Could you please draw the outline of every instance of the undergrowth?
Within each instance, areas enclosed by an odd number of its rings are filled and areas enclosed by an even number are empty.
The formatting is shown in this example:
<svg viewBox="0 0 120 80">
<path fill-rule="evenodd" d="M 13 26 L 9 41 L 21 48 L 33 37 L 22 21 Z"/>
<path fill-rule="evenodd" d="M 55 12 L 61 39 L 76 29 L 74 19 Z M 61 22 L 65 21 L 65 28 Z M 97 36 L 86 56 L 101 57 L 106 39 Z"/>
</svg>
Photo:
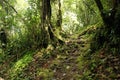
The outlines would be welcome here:
<svg viewBox="0 0 120 80">
<path fill-rule="evenodd" d="M 45 49 L 43 48 L 38 51 L 34 52 L 29 51 L 25 53 L 22 57 L 15 61 L 13 62 L 15 63 L 10 64 L 10 67 L 7 67 L 6 71 L 7 71 L 4 75 L 4 76 L 8 76 L 4 79 L 9 80 L 68 80 L 93 80 L 119 80 L 120 78 L 120 55 L 116 55 L 112 54 L 111 55 L 112 51 L 108 51 L 108 48 L 111 49 L 108 47 L 106 47 L 110 44 L 105 41 L 109 38 L 107 36 L 108 32 L 104 33 L 105 29 L 103 25 L 102 27 L 99 25 L 95 25 L 83 30 L 80 34 L 73 37 L 71 37 L 71 40 L 63 45 L 59 45 L 55 48 L 51 45 L 50 45 Z"/>
<path fill-rule="evenodd" d="M 86 52 L 86 54 L 83 54 L 85 55 L 80 57 L 80 61 L 83 60 L 83 62 L 80 62 L 80 65 L 84 65 L 82 67 L 83 70 L 84 68 L 83 74 L 81 76 L 81 80 L 119 80 L 120 78 L 120 70 L 119 72 L 120 67 L 120 63 L 119 60 L 120 62 L 119 47 L 119 41 L 118 36 L 114 35 L 112 35 L 109 33 L 109 29 L 105 27 L 102 24 L 102 26 L 96 29 L 95 34 L 92 35 L 94 35 L 91 40 L 90 49 L 89 47 L 90 51 Z"/>
</svg>

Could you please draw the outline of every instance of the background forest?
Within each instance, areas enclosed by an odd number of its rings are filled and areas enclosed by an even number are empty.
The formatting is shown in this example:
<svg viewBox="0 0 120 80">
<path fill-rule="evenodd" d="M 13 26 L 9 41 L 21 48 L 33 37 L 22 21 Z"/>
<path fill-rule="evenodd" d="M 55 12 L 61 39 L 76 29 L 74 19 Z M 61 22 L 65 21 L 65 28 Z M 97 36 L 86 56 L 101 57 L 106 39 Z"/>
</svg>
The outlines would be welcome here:
<svg viewBox="0 0 120 80">
<path fill-rule="evenodd" d="M 0 80 L 119 80 L 120 78 L 120 33 L 119 35 L 120 29 L 120 0 L 0 0 Z"/>
</svg>

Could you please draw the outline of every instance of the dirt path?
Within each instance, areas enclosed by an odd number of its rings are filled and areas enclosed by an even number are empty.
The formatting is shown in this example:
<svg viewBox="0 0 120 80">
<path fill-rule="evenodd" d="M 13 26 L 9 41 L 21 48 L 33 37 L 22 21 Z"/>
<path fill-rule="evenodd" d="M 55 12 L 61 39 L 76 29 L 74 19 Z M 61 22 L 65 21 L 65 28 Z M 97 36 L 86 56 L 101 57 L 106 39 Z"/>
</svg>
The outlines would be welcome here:
<svg viewBox="0 0 120 80">
<path fill-rule="evenodd" d="M 47 79 L 45 78 L 46 76 L 42 75 L 34 76 L 34 78 L 32 79 L 37 80 L 48 80 L 46 79 L 53 80 L 79 80 L 75 78 L 78 77 L 81 73 L 81 71 L 78 65 L 78 60 L 77 60 L 78 58 L 81 54 L 80 55 L 81 51 L 81 47 L 83 47 L 84 42 L 80 43 L 82 42 L 79 40 L 75 40 L 73 42 L 73 40 L 66 43 L 66 44 L 60 47 L 60 46 L 55 49 L 50 53 L 53 53 L 54 54 L 54 58 L 53 56 L 47 59 L 43 58 L 41 60 L 38 56 L 38 58 L 35 57 L 34 63 L 33 61 L 27 69 L 27 71 L 34 72 L 31 74 L 35 74 L 33 73 L 37 72 L 37 69 L 45 69 L 41 71 L 43 71 L 43 73 L 48 74 L 47 75 L 48 78 L 48 76 L 51 77 L 50 74 L 44 72 L 46 71 L 44 70 L 48 70 L 49 72 L 50 73 L 52 72 L 53 73 L 52 78 L 53 79 L 49 78 L 51 79 L 47 78 Z M 29 74 L 29 76 L 33 76 L 31 75 Z M 30 71 L 31 69 L 33 70 L 31 71 Z M 31 68 L 35 68 L 33 69 Z"/>
<path fill-rule="evenodd" d="M 80 54 L 80 49 L 81 45 L 84 45 L 79 41 L 81 40 L 71 40 L 73 41 L 69 41 L 65 46 L 67 47 L 64 48 L 62 52 L 64 52 L 57 55 L 59 57 L 56 59 L 59 63 L 54 66 L 51 66 L 54 68 L 52 69 L 54 72 L 54 76 L 55 80 L 75 80 L 76 76 L 81 74 L 81 71 L 79 70 L 78 61 L 77 60 Z M 54 65 L 54 60 L 53 63 Z"/>
<path fill-rule="evenodd" d="M 58 46 L 54 49 L 49 51 L 50 50 L 46 51 L 48 50 L 46 49 L 42 51 L 42 50 L 34 55 L 33 58 L 32 62 L 29 63 L 22 71 L 20 78 L 25 80 L 25 77 L 28 80 L 79 80 L 78 76 L 82 75 L 81 74 L 81 71 L 79 67 L 79 61 L 77 60 L 78 58 L 81 54 L 81 50 L 82 46 L 84 48 L 85 43 L 81 41 L 77 39 L 78 40 L 71 40 L 65 44 L 60 46 Z"/>
</svg>

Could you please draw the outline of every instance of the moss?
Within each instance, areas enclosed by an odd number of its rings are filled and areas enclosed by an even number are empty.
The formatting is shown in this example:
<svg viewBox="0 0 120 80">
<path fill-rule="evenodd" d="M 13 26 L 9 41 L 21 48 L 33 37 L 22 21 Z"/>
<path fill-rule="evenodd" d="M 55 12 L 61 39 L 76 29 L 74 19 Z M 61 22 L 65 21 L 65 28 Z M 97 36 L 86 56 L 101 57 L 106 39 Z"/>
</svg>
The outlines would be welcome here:
<svg viewBox="0 0 120 80">
<path fill-rule="evenodd" d="M 14 64 L 8 72 L 9 76 L 10 79 L 13 80 L 17 80 L 15 79 L 19 80 L 16 78 L 19 78 L 21 75 L 23 70 L 28 64 L 29 63 L 31 62 L 33 58 L 32 57 L 32 53 L 34 52 L 27 52 L 22 58 L 15 63 Z"/>
</svg>

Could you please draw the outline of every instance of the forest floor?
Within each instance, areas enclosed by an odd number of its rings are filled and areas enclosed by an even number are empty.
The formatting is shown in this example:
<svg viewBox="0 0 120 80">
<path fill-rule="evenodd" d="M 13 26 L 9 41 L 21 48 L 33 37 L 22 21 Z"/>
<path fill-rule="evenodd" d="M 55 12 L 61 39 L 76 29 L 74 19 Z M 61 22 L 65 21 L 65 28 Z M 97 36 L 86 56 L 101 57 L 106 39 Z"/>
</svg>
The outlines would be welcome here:
<svg viewBox="0 0 120 80">
<path fill-rule="evenodd" d="M 56 46 L 56 48 L 53 48 L 53 46 L 49 45 L 47 49 L 42 49 L 34 51 L 27 51 L 24 55 L 19 58 L 18 59 L 19 55 L 17 57 L 16 55 L 16 60 L 11 60 L 15 58 L 12 58 L 11 55 L 9 59 L 8 56 L 5 61 L 0 64 L 0 77 L 4 78 L 6 80 L 120 80 L 120 57 L 107 54 L 104 54 L 104 52 L 102 49 L 98 52 L 95 54 L 89 55 L 88 53 L 90 50 L 90 44 L 93 34 L 94 31 L 91 33 L 90 29 L 94 29 L 92 28 L 89 29 L 87 29 L 80 35 L 76 37 L 73 36 L 67 40 L 66 40 L 65 44 Z"/>
<path fill-rule="evenodd" d="M 34 55 L 32 63 L 31 61 L 28 66 L 23 71 L 25 72 L 22 74 L 26 74 L 26 76 L 28 76 L 33 80 L 78 80 L 81 75 L 83 72 L 84 71 L 80 69 L 79 61 L 79 57 L 82 56 L 81 51 L 86 51 L 84 50 L 88 48 L 84 48 L 89 46 L 85 44 L 87 44 L 83 38 L 82 36 L 81 38 L 77 39 L 71 39 L 68 41 L 63 45 L 57 46 L 57 47 L 53 49 L 52 46 L 50 46 L 46 49 L 42 51 L 43 50 L 38 51 L 37 54 Z M 31 73 L 28 73 L 29 72 Z"/>
<path fill-rule="evenodd" d="M 79 57 L 81 54 L 82 56 L 81 51 L 83 52 L 85 50 L 85 46 L 89 47 L 87 46 L 89 45 L 85 45 L 87 44 L 83 38 L 83 37 L 80 36 L 79 38 L 73 38 L 66 41 L 64 45 L 60 45 L 55 48 L 53 48 L 50 44 L 47 49 L 37 50 L 37 52 L 29 52 L 27 53 L 22 57 L 15 61 L 11 62 L 12 61 L 11 58 L 3 63 L 0 67 L 1 72 L 0 73 L 3 78 L 5 77 L 5 80 L 76 80 L 76 78 L 79 78 L 82 73 L 83 70 L 80 70 L 79 61 Z"/>
</svg>

